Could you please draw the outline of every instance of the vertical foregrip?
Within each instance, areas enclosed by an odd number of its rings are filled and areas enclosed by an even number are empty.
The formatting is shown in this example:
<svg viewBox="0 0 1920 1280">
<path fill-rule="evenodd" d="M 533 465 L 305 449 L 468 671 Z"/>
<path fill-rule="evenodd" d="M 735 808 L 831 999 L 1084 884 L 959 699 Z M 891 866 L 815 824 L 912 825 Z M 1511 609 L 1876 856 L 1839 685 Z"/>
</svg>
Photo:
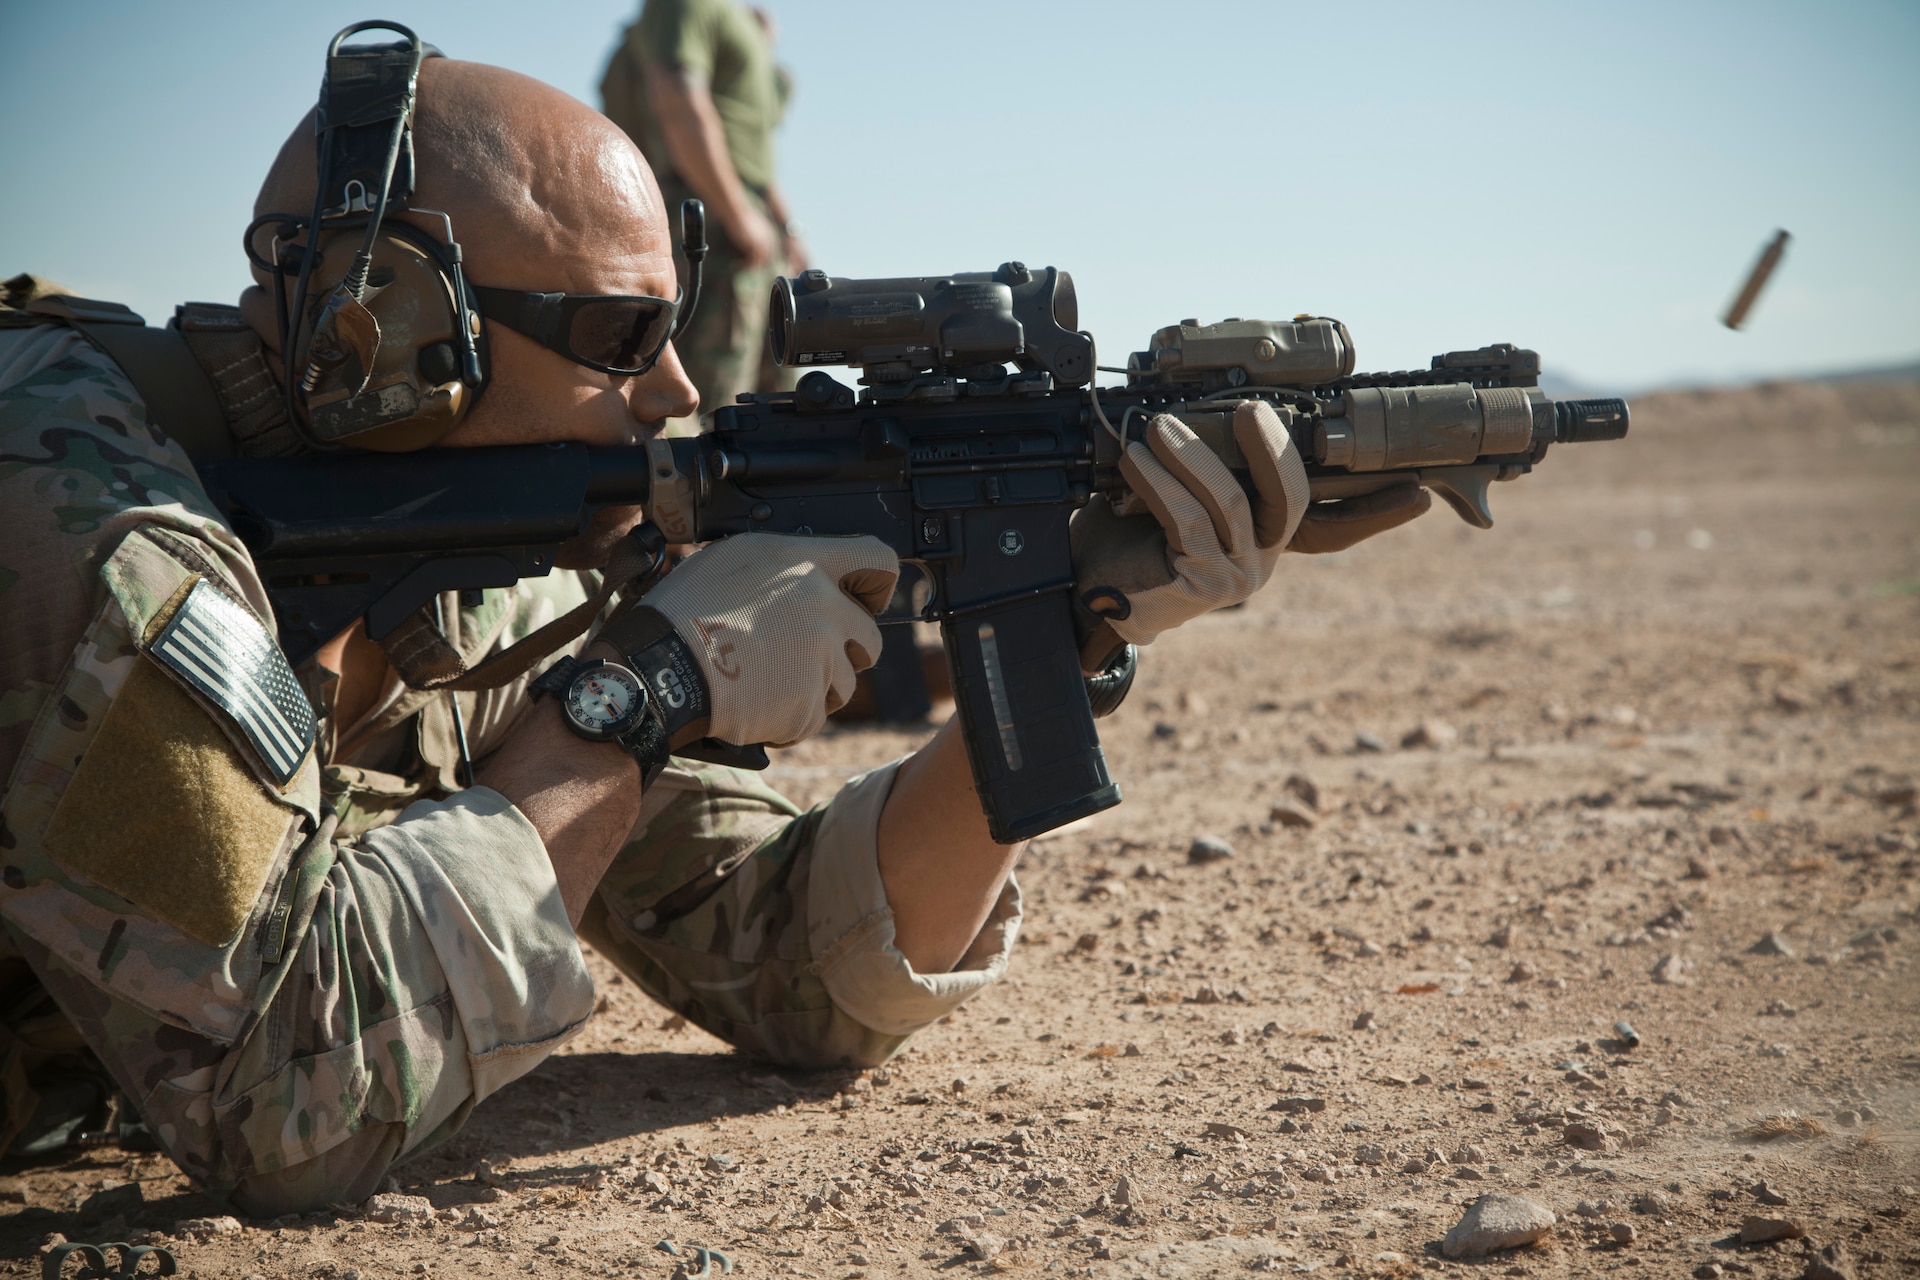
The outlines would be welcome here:
<svg viewBox="0 0 1920 1280">
<path fill-rule="evenodd" d="M 1068 598 L 1063 590 L 999 606 L 973 609 L 947 618 L 942 630 L 977 789 L 994 839 L 1004 845 L 1028 839 L 1119 803 L 1121 791 L 1109 778 L 1079 665 Z"/>
</svg>

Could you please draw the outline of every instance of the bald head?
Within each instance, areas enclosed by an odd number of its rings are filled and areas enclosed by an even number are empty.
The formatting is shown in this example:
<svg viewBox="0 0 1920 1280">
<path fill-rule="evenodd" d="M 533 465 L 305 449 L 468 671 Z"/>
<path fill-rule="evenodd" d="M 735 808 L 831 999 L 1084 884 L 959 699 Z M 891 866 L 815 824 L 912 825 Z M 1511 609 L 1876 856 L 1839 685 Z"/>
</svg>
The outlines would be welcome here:
<svg viewBox="0 0 1920 1280">
<path fill-rule="evenodd" d="M 421 66 L 414 124 L 416 183 L 410 206 L 446 212 L 463 251 L 466 277 L 472 284 L 524 291 L 674 297 L 678 288 L 672 246 L 658 188 L 644 159 L 625 133 L 596 111 L 550 86 L 498 67 L 432 58 Z M 692 414 L 698 398 L 670 346 L 648 374 L 632 377 L 591 370 L 490 319 L 484 322 L 491 371 L 486 389 L 443 445 L 511 444 L 550 440 L 623 445 L 659 430 L 665 419 Z M 289 213 L 305 218 L 316 190 L 313 116 L 311 112 L 284 144 L 256 199 L 256 214 Z M 255 268 L 256 285 L 240 297 L 241 311 L 271 351 L 277 353 L 279 321 L 265 275 Z M 395 214 L 438 239 L 442 226 L 414 211 Z"/>
<path fill-rule="evenodd" d="M 598 260 L 619 268 L 622 259 L 650 256 L 666 228 L 661 197 L 650 170 L 627 135 L 603 115 L 551 86 L 502 68 L 435 57 L 422 63 L 413 129 L 417 178 L 411 205 L 449 214 L 472 280 L 500 287 L 570 292 L 585 287 L 573 274 L 585 260 Z M 284 143 L 256 198 L 255 213 L 284 212 L 304 215 L 312 206 L 315 184 L 314 114 L 310 112 Z M 438 222 L 403 214 L 423 230 L 438 231 Z"/>
</svg>

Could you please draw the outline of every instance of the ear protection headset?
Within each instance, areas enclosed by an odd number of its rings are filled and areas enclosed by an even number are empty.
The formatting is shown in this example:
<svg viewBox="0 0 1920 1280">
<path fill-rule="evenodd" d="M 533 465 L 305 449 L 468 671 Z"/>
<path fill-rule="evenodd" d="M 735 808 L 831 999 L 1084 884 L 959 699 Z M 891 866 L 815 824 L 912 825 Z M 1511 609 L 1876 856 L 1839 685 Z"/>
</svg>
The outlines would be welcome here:
<svg viewBox="0 0 1920 1280">
<path fill-rule="evenodd" d="M 285 368 L 288 416 L 307 444 L 316 449 L 414 450 L 435 443 L 462 420 L 486 385 L 488 368 L 481 321 L 449 216 L 436 210 L 412 210 L 439 223 L 439 238 L 387 215 L 408 207 L 416 178 L 411 127 L 420 64 L 442 54 L 405 27 L 387 21 L 365 21 L 343 29 L 331 40 L 316 118 L 317 187 L 309 215 L 265 214 L 249 225 L 244 240 L 249 259 L 273 278 Z M 369 29 L 388 29 L 404 37 L 400 42 L 342 47 L 348 37 Z M 255 234 L 268 223 L 275 224 L 271 261 L 259 255 Z"/>
<path fill-rule="evenodd" d="M 249 224 L 243 240 L 250 260 L 273 279 L 286 381 L 287 416 L 304 441 L 315 450 L 411 451 L 434 445 L 464 418 L 488 383 L 489 369 L 481 315 L 483 299 L 465 277 L 462 251 L 446 212 L 410 207 L 415 177 L 412 127 L 419 70 L 424 58 L 444 56 L 400 24 L 374 19 L 346 27 L 331 40 L 316 117 L 317 187 L 310 215 L 264 214 Z M 680 210 L 687 276 L 679 301 L 487 290 L 495 308 L 486 313 L 587 365 L 610 372 L 643 372 L 652 359 L 628 369 L 596 362 L 603 359 L 632 362 L 631 343 L 663 309 L 672 326 L 659 345 L 684 330 L 697 306 L 706 246 L 701 202 L 687 199 Z M 372 28 L 402 34 L 400 42 L 342 48 L 346 38 Z M 437 222 L 438 236 L 387 215 L 402 209 Z M 275 224 L 271 260 L 259 255 L 255 235 L 266 224 Z M 549 330 L 570 315 L 570 326 L 562 342 Z"/>
</svg>

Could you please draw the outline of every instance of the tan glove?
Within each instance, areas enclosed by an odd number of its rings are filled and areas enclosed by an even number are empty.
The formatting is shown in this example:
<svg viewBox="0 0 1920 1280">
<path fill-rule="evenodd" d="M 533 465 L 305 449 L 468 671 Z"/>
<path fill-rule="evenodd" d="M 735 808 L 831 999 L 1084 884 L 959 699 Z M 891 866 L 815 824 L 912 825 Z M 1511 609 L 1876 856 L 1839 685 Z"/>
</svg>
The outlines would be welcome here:
<svg viewBox="0 0 1920 1280">
<path fill-rule="evenodd" d="M 702 665 L 712 705 L 707 735 L 729 743 L 788 745 L 813 735 L 853 695 L 856 673 L 873 665 L 881 651 L 880 630 L 872 618 L 887 606 L 899 573 L 898 559 L 887 546 L 874 537 L 824 537 L 752 533 L 727 538 L 691 553 L 643 601 L 670 619 Z"/>
<path fill-rule="evenodd" d="M 1234 411 L 1233 432 L 1253 478 L 1258 500 L 1251 503 L 1228 467 L 1185 424 L 1170 414 L 1155 415 L 1141 440 L 1129 445 L 1119 464 L 1123 477 L 1152 514 L 1121 517 L 1098 495 L 1075 516 L 1070 532 L 1076 578 L 1083 602 L 1100 619 L 1082 645 L 1082 669 L 1099 671 L 1123 641 L 1143 646 L 1163 632 L 1210 611 L 1246 600 L 1266 582 L 1283 548 L 1291 541 L 1308 505 L 1308 479 L 1293 442 L 1272 408 L 1263 402 L 1241 402 Z"/>
<path fill-rule="evenodd" d="M 1089 673 L 1100 670 L 1123 641 L 1139 644 L 1196 616 L 1249 598 L 1270 576 L 1281 550 L 1313 554 L 1336 552 L 1418 517 L 1431 507 L 1431 494 L 1412 483 L 1349 499 L 1310 504 L 1305 469 L 1283 424 L 1266 402 L 1246 401 L 1234 407 L 1235 439 L 1254 479 L 1258 502 L 1251 504 L 1227 467 L 1178 418 L 1162 414 L 1150 422 L 1145 443 L 1131 443 L 1121 462 L 1122 473 L 1153 514 L 1122 517 L 1099 495 L 1077 514 L 1071 529 L 1073 560 L 1083 602 L 1101 619 L 1082 645 L 1082 665 Z"/>
</svg>

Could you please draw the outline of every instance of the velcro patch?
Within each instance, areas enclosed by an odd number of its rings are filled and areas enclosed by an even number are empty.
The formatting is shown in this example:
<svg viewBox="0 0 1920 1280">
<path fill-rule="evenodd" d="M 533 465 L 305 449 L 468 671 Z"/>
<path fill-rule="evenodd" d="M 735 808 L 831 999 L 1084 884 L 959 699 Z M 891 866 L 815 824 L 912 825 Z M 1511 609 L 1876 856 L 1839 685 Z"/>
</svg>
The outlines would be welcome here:
<svg viewBox="0 0 1920 1280">
<path fill-rule="evenodd" d="M 196 583 L 148 647 L 148 652 L 196 692 L 227 713 L 242 732 L 269 773 L 283 788 L 296 775 L 315 741 L 315 715 L 279 647 L 254 615 L 203 578 Z"/>
</svg>

